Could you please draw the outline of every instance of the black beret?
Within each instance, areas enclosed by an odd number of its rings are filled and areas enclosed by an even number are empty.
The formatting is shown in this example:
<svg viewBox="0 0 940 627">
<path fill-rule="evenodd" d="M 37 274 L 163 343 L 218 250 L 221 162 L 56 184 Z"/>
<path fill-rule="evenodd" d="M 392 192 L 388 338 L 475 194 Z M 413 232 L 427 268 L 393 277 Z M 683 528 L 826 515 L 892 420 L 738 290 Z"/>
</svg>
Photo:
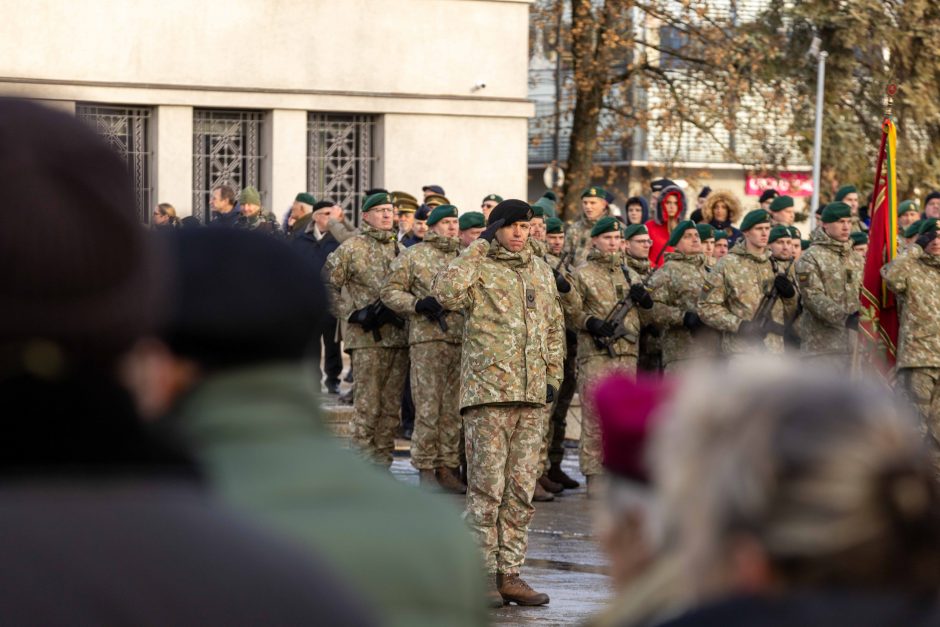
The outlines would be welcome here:
<svg viewBox="0 0 940 627">
<path fill-rule="evenodd" d="M 759 199 L 759 203 L 763 203 L 774 198 L 780 194 L 776 190 L 772 189 L 767 189 L 760 195 Z"/>
<path fill-rule="evenodd" d="M 335 205 L 334 201 L 326 199 L 317 202 L 313 204 L 313 211 L 315 212 L 321 209 L 327 208 L 331 207 Z"/>
<path fill-rule="evenodd" d="M 707 198 L 711 192 L 712 191 L 710 187 L 708 186 L 704 186 L 701 190 L 698 196 L 698 198 Z"/>
<path fill-rule="evenodd" d="M 924 203 L 925 205 L 933 199 L 940 199 L 940 191 L 930 191 L 932 192 L 928 193 L 925 199 Z"/>
<path fill-rule="evenodd" d="M 421 221 L 426 221 L 430 215 L 431 209 L 427 204 L 421 204 L 415 213 L 415 219 Z"/>
<path fill-rule="evenodd" d="M 498 204 L 490 213 L 487 224 L 489 225 L 500 219 L 504 220 L 503 226 L 508 226 L 516 222 L 525 221 L 530 221 L 534 215 L 531 206 L 524 201 L 516 199 L 508 199 Z"/>
</svg>

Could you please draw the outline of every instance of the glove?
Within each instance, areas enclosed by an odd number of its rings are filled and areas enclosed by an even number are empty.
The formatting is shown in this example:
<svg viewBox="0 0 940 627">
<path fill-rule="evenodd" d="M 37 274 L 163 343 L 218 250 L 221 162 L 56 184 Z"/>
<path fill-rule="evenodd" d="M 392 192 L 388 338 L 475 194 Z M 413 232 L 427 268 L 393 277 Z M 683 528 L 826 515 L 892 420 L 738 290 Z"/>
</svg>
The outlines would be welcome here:
<svg viewBox="0 0 940 627">
<path fill-rule="evenodd" d="M 630 286 L 630 290 L 629 293 L 632 300 L 640 307 L 644 309 L 651 309 L 653 306 L 653 301 L 649 293 L 642 284 L 635 284 Z"/>
<path fill-rule="evenodd" d="M 558 270 L 553 270 L 557 291 L 562 294 L 567 294 L 571 289 L 571 285 Z"/>
<path fill-rule="evenodd" d="M 444 309 L 440 303 L 432 296 L 428 296 L 417 301 L 415 307 L 415 312 L 425 315 L 432 318 L 437 316 L 443 313 Z"/>
<path fill-rule="evenodd" d="M 704 325 L 704 323 L 696 312 L 692 311 L 687 311 L 683 317 L 682 323 L 684 327 L 690 331 L 694 332 Z"/>
<path fill-rule="evenodd" d="M 608 321 L 601 320 L 595 317 L 589 317 L 586 323 L 586 328 L 590 334 L 596 337 L 612 337 L 616 329 L 614 324 Z"/>
<path fill-rule="evenodd" d="M 860 312 L 857 311 L 847 316 L 844 323 L 845 328 L 848 329 L 857 331 L 859 327 Z"/>
<path fill-rule="evenodd" d="M 398 328 L 404 328 L 404 320 L 398 316 L 395 312 L 382 303 L 379 303 L 374 316 L 374 322 L 376 327 L 380 327 L 389 324 Z"/>
<path fill-rule="evenodd" d="M 555 388 L 551 385 L 547 383 L 546 398 L 546 404 L 554 402 L 556 392 Z"/>
<path fill-rule="evenodd" d="M 502 227 L 505 222 L 505 219 L 498 219 L 486 227 L 486 228 L 479 236 L 479 238 L 491 243 L 493 240 L 497 231 Z"/>
<path fill-rule="evenodd" d="M 778 323 L 773 321 L 767 321 L 765 328 L 767 334 L 775 334 L 784 337 L 786 330 L 784 325 Z"/>
<path fill-rule="evenodd" d="M 766 331 L 759 322 L 751 320 L 745 320 L 739 325 L 738 334 L 744 337 L 755 339 L 762 339 L 767 335 Z"/>
<path fill-rule="evenodd" d="M 356 310 L 351 313 L 347 320 L 350 324 L 357 324 L 366 327 L 371 323 L 372 317 L 370 307 L 364 307 Z"/>
<path fill-rule="evenodd" d="M 795 289 L 793 285 L 784 274 L 777 274 L 774 279 L 774 286 L 779 295 L 784 298 L 792 298 L 795 294 Z"/>
<path fill-rule="evenodd" d="M 933 240 L 937 238 L 939 232 L 935 230 L 934 231 L 930 231 L 919 236 L 915 242 L 917 244 L 924 250 Z"/>
</svg>

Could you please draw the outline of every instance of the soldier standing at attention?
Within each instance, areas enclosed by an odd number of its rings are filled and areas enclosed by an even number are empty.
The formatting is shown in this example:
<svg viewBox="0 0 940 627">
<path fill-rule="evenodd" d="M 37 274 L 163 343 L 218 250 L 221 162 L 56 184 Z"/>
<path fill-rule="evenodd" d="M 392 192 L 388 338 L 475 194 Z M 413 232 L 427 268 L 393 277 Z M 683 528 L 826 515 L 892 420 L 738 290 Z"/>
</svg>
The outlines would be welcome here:
<svg viewBox="0 0 940 627">
<path fill-rule="evenodd" d="M 646 226 L 642 223 L 628 225 L 623 231 L 624 247 L 624 264 L 636 274 L 640 281 L 645 281 L 654 270 L 650 258 L 650 251 L 653 243 Z M 641 331 L 639 344 L 638 369 L 643 372 L 660 373 L 662 366 L 662 357 L 660 331 L 655 325 L 651 310 L 640 310 Z"/>
<path fill-rule="evenodd" d="M 598 498 L 602 490 L 599 480 L 602 470 L 600 428 L 596 411 L 587 400 L 591 397 L 590 390 L 599 378 L 614 371 L 620 371 L 632 375 L 636 373 L 639 350 L 640 320 L 638 308 L 651 309 L 653 302 L 639 276 L 622 263 L 620 223 L 614 217 L 607 216 L 598 220 L 591 231 L 591 248 L 586 261 L 574 271 L 572 282 L 580 302 L 573 319 L 574 325 L 578 330 L 578 371 L 579 393 L 582 400 L 582 432 L 579 447 L 579 460 L 582 473 L 587 476 L 588 498 Z M 620 320 L 606 319 L 622 299 L 629 299 L 636 305 L 628 311 L 622 322 L 628 334 L 613 341 L 610 351 L 603 343 L 610 343 Z"/>
<path fill-rule="evenodd" d="M 852 350 L 852 340 L 849 331 L 857 331 L 859 319 L 859 294 L 865 260 L 853 252 L 850 237 L 852 226 L 851 208 L 845 202 L 832 202 L 823 209 L 821 229 L 813 234 L 812 245 L 800 258 L 795 268 L 802 298 L 803 311 L 795 326 L 802 340 L 801 353 L 804 358 L 821 361 L 848 372 Z"/>
<path fill-rule="evenodd" d="M 793 225 L 795 218 L 794 199 L 787 195 L 781 195 L 773 199 L 769 206 L 769 210 L 771 217 L 772 226 L 780 225 L 787 226 Z"/>
<path fill-rule="evenodd" d="M 439 486 L 447 491 L 464 494 L 467 487 L 460 482 L 458 448 L 461 424 L 457 397 L 453 392 L 459 388 L 459 374 L 463 321 L 462 313 L 446 311 L 430 292 L 434 275 L 459 255 L 458 230 L 458 209 L 451 205 L 443 205 L 435 208 L 427 219 L 429 230 L 424 241 L 409 249 L 395 259 L 381 292 L 382 302 L 408 320 L 411 370 L 411 386 L 415 407 L 415 424 L 411 442 L 411 463 L 419 472 L 419 481 L 422 486 Z"/>
<path fill-rule="evenodd" d="M 459 216 L 459 232 L 458 236 L 461 248 L 464 249 L 470 246 L 479 236 L 484 231 L 486 217 L 480 212 L 466 212 Z"/>
<path fill-rule="evenodd" d="M 539 450 L 546 425 L 545 404 L 552 402 L 561 382 L 564 353 L 563 320 L 553 275 L 545 263 L 536 263 L 527 244 L 532 211 L 525 201 L 510 199 L 500 203 L 492 210 L 485 232 L 433 279 L 433 294 L 445 309 L 464 311 L 465 325 L 460 374 L 460 406 L 465 425 L 469 480 L 465 518 L 483 550 L 491 600 L 496 606 L 508 601 L 523 605 L 548 604 L 548 596 L 533 590 L 519 575 L 526 551 L 528 528 L 534 509 L 530 503 L 538 476 Z"/>
<path fill-rule="evenodd" d="M 857 188 L 853 185 L 849 184 L 842 187 L 835 193 L 834 202 L 842 202 L 849 206 L 851 222 L 851 231 L 867 231 L 868 227 L 860 220 L 859 213 L 859 206 L 860 202 Z"/>
<path fill-rule="evenodd" d="M 567 246 L 571 247 L 575 257 L 571 265 L 575 265 L 583 261 L 591 248 L 591 232 L 597 221 L 609 214 L 607 198 L 607 192 L 599 187 L 590 187 L 581 194 L 582 215 L 569 226 L 566 231 Z"/>
<path fill-rule="evenodd" d="M 352 443 L 373 463 L 386 468 L 391 466 L 395 432 L 400 420 L 399 413 L 408 357 L 407 334 L 402 321 L 378 299 L 393 260 L 401 252 L 392 228 L 394 207 L 391 195 L 387 191 L 367 196 L 362 205 L 362 222 L 359 233 L 345 241 L 328 258 L 324 270 L 331 292 L 331 305 L 336 318 L 347 321 L 344 339 L 345 350 L 349 351 L 356 380 L 354 399 L 355 415 L 353 427 Z M 344 286 L 348 293 L 348 301 L 341 298 Z"/>
<path fill-rule="evenodd" d="M 707 326 L 722 332 L 721 345 L 722 353 L 727 356 L 754 351 L 755 346 L 780 354 L 784 349 L 783 336 L 785 318 L 796 310 L 796 289 L 786 276 L 777 272 L 767 249 L 770 230 L 770 218 L 767 210 L 757 209 L 748 213 L 741 222 L 742 241 L 737 243 L 707 276 L 699 301 L 698 314 Z M 762 302 L 770 293 L 773 288 L 779 296 L 766 320 L 754 320 Z"/>
<path fill-rule="evenodd" d="M 714 267 L 720 259 L 727 255 L 729 251 L 729 233 L 721 229 L 714 230 L 715 242 L 712 259 L 707 261 L 710 268 Z"/>
</svg>

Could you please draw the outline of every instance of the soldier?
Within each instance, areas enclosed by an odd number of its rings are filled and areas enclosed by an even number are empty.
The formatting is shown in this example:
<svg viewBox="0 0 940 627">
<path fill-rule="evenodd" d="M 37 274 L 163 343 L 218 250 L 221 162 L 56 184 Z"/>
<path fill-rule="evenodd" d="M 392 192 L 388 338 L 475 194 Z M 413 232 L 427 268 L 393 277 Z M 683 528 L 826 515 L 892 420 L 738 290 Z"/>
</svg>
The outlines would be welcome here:
<svg viewBox="0 0 940 627">
<path fill-rule="evenodd" d="M 791 226 L 795 221 L 794 199 L 787 195 L 781 195 L 773 199 L 769 206 L 769 211 L 771 215 L 771 220 L 772 226 L 780 224 L 787 226 Z"/>
<path fill-rule="evenodd" d="M 538 242 L 536 249 L 536 255 L 540 258 L 544 256 L 547 251 L 546 246 L 546 232 L 544 208 L 537 205 L 529 205 L 532 207 L 533 215 L 530 225 L 530 230 L 529 243 Z"/>
<path fill-rule="evenodd" d="M 331 307 L 337 319 L 348 321 L 344 334 L 345 350 L 349 352 L 356 380 L 354 397 L 355 415 L 353 427 L 352 443 L 373 463 L 386 468 L 391 466 L 395 432 L 399 423 L 399 412 L 408 356 L 406 331 L 403 322 L 378 299 L 393 260 L 401 252 L 392 227 L 394 210 L 392 196 L 387 193 L 376 193 L 365 198 L 361 210 L 362 222 L 359 233 L 343 242 L 327 259 L 325 271 L 332 298 Z M 348 299 L 341 298 L 344 286 L 348 294 Z"/>
<path fill-rule="evenodd" d="M 714 267 L 720 259 L 727 255 L 729 248 L 729 236 L 728 232 L 721 229 L 715 229 L 714 232 L 715 238 L 715 242 L 713 250 L 713 262 L 709 264 L 709 267 Z"/>
<path fill-rule="evenodd" d="M 924 205 L 924 209 L 922 217 L 923 219 L 927 219 L 931 218 L 940 219 L 940 191 L 933 190 L 925 196 Z"/>
<path fill-rule="evenodd" d="M 662 333 L 662 359 L 665 372 L 670 372 L 684 366 L 691 360 L 716 356 L 718 349 L 718 334 L 706 328 L 696 312 L 699 297 L 707 272 L 699 231 L 693 221 L 681 221 L 673 231 L 669 244 L 675 251 L 665 255 L 666 262 L 653 276 L 649 284 L 653 301 L 652 316 Z"/>
<path fill-rule="evenodd" d="M 459 216 L 459 238 L 461 249 L 466 248 L 477 239 L 484 229 L 486 220 L 481 212 L 466 212 Z"/>
<path fill-rule="evenodd" d="M 702 290 L 698 307 L 698 314 L 707 326 L 722 332 L 721 352 L 727 356 L 754 351 L 755 346 L 777 353 L 784 351 L 783 338 L 785 319 L 796 311 L 796 289 L 784 274 L 778 274 L 767 250 L 770 227 L 769 213 L 761 208 L 747 213 L 741 223 L 742 241 L 735 245 L 708 275 Z M 779 296 L 765 319 L 755 319 L 761 304 L 773 298 L 772 289 Z"/>
<path fill-rule="evenodd" d="M 462 310 L 466 316 L 460 378 L 460 405 L 466 432 L 469 483 L 466 504 L 466 520 L 483 550 L 491 600 L 496 605 L 509 602 L 525 605 L 548 604 L 548 595 L 535 592 L 519 575 L 525 555 L 529 522 L 534 511 L 531 501 L 537 479 L 539 449 L 546 426 L 544 405 L 552 401 L 561 382 L 564 346 L 562 334 L 563 321 L 553 276 L 545 264 L 535 264 L 527 244 L 532 210 L 523 200 L 505 200 L 492 210 L 486 231 L 434 278 L 433 294 L 446 310 Z"/>
<path fill-rule="evenodd" d="M 706 268 L 713 264 L 713 259 L 715 243 L 715 229 L 710 224 L 696 224 L 696 226 L 702 246 L 702 251 L 706 264 Z"/>
<path fill-rule="evenodd" d="M 318 203 L 312 194 L 301 192 L 296 195 L 291 207 L 286 228 L 286 233 L 289 239 L 295 238 L 304 234 L 313 220 L 314 205 Z M 331 202 L 329 206 L 333 206 Z"/>
<path fill-rule="evenodd" d="M 415 422 L 411 442 L 411 463 L 419 472 L 419 481 L 422 486 L 438 486 L 450 492 L 465 494 L 466 488 L 458 478 L 459 468 L 458 447 L 461 423 L 457 397 L 453 392 L 459 388 L 460 347 L 463 329 L 463 314 L 446 311 L 431 293 L 432 281 L 436 273 L 459 255 L 458 228 L 458 209 L 451 205 L 442 205 L 434 209 L 428 218 L 429 232 L 424 242 L 409 249 L 394 260 L 381 292 L 381 301 L 408 321 L 411 387 L 415 408 Z"/>
<path fill-rule="evenodd" d="M 920 414 L 935 460 L 940 459 L 940 330 L 938 326 L 940 307 L 940 238 L 938 234 L 938 219 L 927 219 L 923 225 L 922 232 L 906 254 L 898 257 L 881 271 L 888 288 L 905 301 L 901 309 L 900 328 L 896 367 L 898 384 L 906 393 Z"/>
<path fill-rule="evenodd" d="M 566 241 L 573 253 L 576 263 L 582 262 L 586 257 L 591 247 L 591 231 L 593 227 L 600 218 L 609 215 L 609 210 L 606 191 L 599 187 L 591 187 L 582 191 L 581 198 L 582 215 L 569 226 L 566 231 Z"/>
<path fill-rule="evenodd" d="M 578 331 L 578 372 L 579 394 L 582 401 L 582 432 L 579 447 L 579 460 L 582 473 L 587 476 L 588 498 L 598 498 L 602 489 L 598 480 L 602 472 L 600 431 L 596 412 L 589 402 L 589 391 L 600 377 L 613 371 L 620 371 L 632 375 L 636 373 L 641 324 L 637 307 L 631 308 L 621 320 L 607 319 L 615 307 L 627 298 L 642 309 L 651 309 L 653 301 L 636 273 L 622 263 L 620 223 L 614 217 L 606 216 L 597 221 L 591 231 L 591 248 L 585 263 L 575 269 L 573 276 L 573 284 L 580 303 L 576 310 L 573 321 Z M 621 322 L 627 334 L 612 341 L 617 327 Z"/>
<path fill-rule="evenodd" d="M 546 234 L 547 254 L 554 257 L 555 267 L 561 262 L 562 258 L 565 241 L 564 223 L 558 218 L 550 218 L 546 218 Z"/>
<path fill-rule="evenodd" d="M 624 245 L 624 264 L 633 271 L 641 281 L 645 281 L 653 271 L 649 256 L 652 245 L 652 240 L 645 225 L 641 224 L 632 224 L 625 228 L 623 233 Z M 655 326 L 653 317 L 650 310 L 640 310 L 641 331 L 639 345 L 639 353 L 637 366 L 640 371 L 654 373 L 660 372 L 662 365 L 662 360 L 659 329 Z"/>
<path fill-rule="evenodd" d="M 262 233 L 271 234 L 279 234 L 280 228 L 277 219 L 272 213 L 262 208 L 260 193 L 253 187 L 249 186 L 243 189 L 239 197 L 239 205 L 241 210 L 235 222 L 235 227 L 248 230 L 255 230 Z"/>
<path fill-rule="evenodd" d="M 405 247 L 410 247 L 422 241 L 428 232 L 427 221 L 430 214 L 430 209 L 427 205 L 421 204 L 415 213 L 414 224 L 412 228 L 412 233 L 401 242 Z"/>
<path fill-rule="evenodd" d="M 859 219 L 859 196 L 856 186 L 849 184 L 838 189 L 833 200 L 836 202 L 844 202 L 850 209 L 852 231 L 867 231 L 868 227 Z"/>
<path fill-rule="evenodd" d="M 845 202 L 834 202 L 827 205 L 822 213 L 822 228 L 814 234 L 811 247 L 801 257 L 795 268 L 802 298 L 803 311 L 795 326 L 802 340 L 801 353 L 807 359 L 820 360 L 832 366 L 847 371 L 850 365 L 851 341 L 849 331 L 857 331 L 859 319 L 859 295 L 864 261 L 851 250 L 850 234 L 853 223 L 851 209 Z"/>
<path fill-rule="evenodd" d="M 451 204 L 445 195 L 433 193 L 426 195 L 425 199 L 425 203 L 432 209 L 438 206 Z"/>
<path fill-rule="evenodd" d="M 924 220 L 917 220 L 910 225 L 901 235 L 899 230 L 899 236 L 901 239 L 898 246 L 898 254 L 901 254 L 911 247 L 915 242 L 920 233 L 920 228 L 923 226 Z"/>
<path fill-rule="evenodd" d="M 771 228 L 768 239 L 768 248 L 773 259 L 779 262 L 788 262 L 793 259 L 790 232 L 787 226 L 779 224 Z"/>
<path fill-rule="evenodd" d="M 802 254 L 803 248 L 800 230 L 794 226 L 788 227 L 790 239 L 792 260 L 794 260 L 794 277 L 795 275 L 795 262 L 799 259 Z"/>
<path fill-rule="evenodd" d="M 398 241 L 407 247 L 410 245 L 405 242 L 410 239 L 413 234 L 413 230 L 415 219 L 415 214 L 418 208 L 418 203 L 415 197 L 403 191 L 391 191 L 396 212 L 398 229 L 396 237 Z"/>
<path fill-rule="evenodd" d="M 761 194 L 759 198 L 759 208 L 770 211 L 770 206 L 775 199 L 779 196 L 779 192 L 774 189 L 765 189 Z"/>
<path fill-rule="evenodd" d="M 851 232 L 850 237 L 852 244 L 852 250 L 864 260 L 867 255 L 869 240 L 868 234 L 864 232 Z"/>
<path fill-rule="evenodd" d="M 910 200 L 906 200 L 899 203 L 897 212 L 898 216 L 897 226 L 899 234 L 903 233 L 908 227 L 920 218 L 920 213 L 916 201 Z"/>
<path fill-rule="evenodd" d="M 493 208 L 505 199 L 497 194 L 489 194 L 481 201 L 481 211 L 485 219 L 488 217 Z"/>
</svg>

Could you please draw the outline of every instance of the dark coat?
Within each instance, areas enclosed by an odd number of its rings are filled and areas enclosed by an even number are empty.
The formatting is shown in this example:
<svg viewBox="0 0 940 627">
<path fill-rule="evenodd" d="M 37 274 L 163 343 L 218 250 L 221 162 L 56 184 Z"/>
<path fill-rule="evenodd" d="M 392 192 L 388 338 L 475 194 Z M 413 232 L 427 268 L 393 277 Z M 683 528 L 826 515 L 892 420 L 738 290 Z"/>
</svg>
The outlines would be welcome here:
<svg viewBox="0 0 940 627">
<path fill-rule="evenodd" d="M 320 275 L 329 255 L 338 248 L 340 244 L 332 234 L 328 232 L 318 241 L 311 229 L 306 229 L 297 235 L 291 240 L 292 247 L 306 259 L 311 262 L 316 272 Z"/>
</svg>

